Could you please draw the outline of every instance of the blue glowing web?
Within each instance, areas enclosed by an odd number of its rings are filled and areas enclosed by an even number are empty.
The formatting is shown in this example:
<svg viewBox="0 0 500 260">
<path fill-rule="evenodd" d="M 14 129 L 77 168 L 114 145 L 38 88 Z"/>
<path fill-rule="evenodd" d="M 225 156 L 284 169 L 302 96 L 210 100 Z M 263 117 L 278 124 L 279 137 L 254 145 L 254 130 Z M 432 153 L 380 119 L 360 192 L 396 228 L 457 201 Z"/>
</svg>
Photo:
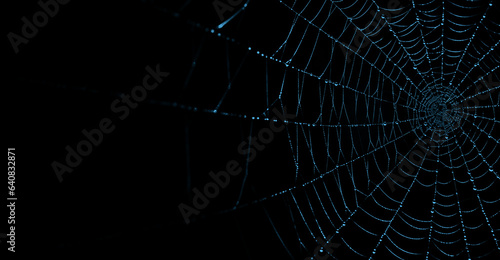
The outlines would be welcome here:
<svg viewBox="0 0 500 260">
<path fill-rule="evenodd" d="M 268 120 L 270 110 L 277 106 L 296 116 L 286 127 L 288 145 L 280 150 L 289 157 L 294 170 L 285 173 L 289 178 L 277 183 L 275 191 L 244 202 L 239 202 L 249 173 L 248 167 L 237 202 L 217 214 L 238 211 L 251 205 L 267 203 L 274 200 L 282 201 L 289 208 L 288 221 L 277 224 L 271 209 L 268 217 L 278 238 L 292 259 L 329 259 L 444 259 L 455 257 L 466 259 L 498 256 L 500 251 L 499 182 L 499 80 L 500 6 L 494 1 L 437 0 L 417 1 L 363 1 L 313 1 L 278 0 L 267 3 L 249 2 L 227 21 L 213 27 L 187 15 L 181 10 L 161 9 L 174 16 L 185 19 L 203 38 L 195 48 L 189 80 L 204 60 L 201 54 L 205 41 L 216 41 L 222 46 L 219 58 L 228 66 L 211 68 L 227 79 L 217 98 L 192 105 L 184 105 L 184 109 L 258 121 Z M 234 99 L 243 97 L 234 93 L 252 92 L 261 91 L 254 105 L 240 107 Z M 253 77 L 265 78 L 261 86 L 243 84 Z M 265 28 L 251 25 L 257 19 L 268 24 Z M 293 229 L 294 237 L 280 235 Z M 259 65 L 246 66 L 249 58 Z M 245 54 L 235 58 L 240 51 Z"/>
</svg>

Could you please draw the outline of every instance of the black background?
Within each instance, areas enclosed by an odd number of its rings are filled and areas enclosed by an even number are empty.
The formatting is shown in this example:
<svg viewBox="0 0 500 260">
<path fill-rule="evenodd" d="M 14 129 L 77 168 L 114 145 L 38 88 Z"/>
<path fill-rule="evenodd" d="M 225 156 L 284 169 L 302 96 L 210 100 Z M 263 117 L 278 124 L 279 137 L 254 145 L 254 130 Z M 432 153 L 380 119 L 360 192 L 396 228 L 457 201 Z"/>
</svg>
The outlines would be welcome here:
<svg viewBox="0 0 500 260">
<path fill-rule="evenodd" d="M 203 113 L 196 113 L 151 103 L 163 101 L 212 106 L 228 84 L 208 71 L 199 70 L 190 79 L 194 89 L 183 89 L 202 31 L 185 20 L 176 18 L 145 1 L 72 1 L 60 9 L 28 44 L 21 44 L 19 54 L 14 54 L 11 46 L 6 46 L 8 84 L 4 85 L 7 115 L 5 127 L 8 147 L 16 147 L 17 178 L 16 255 L 62 255 L 73 257 L 84 254 L 117 256 L 138 253 L 149 256 L 156 255 L 165 259 L 266 259 L 288 257 L 260 205 L 223 215 L 209 215 L 235 204 L 235 199 L 241 187 L 242 173 L 209 205 L 205 222 L 193 220 L 189 226 L 185 224 L 177 208 L 178 203 L 190 203 L 191 187 L 202 187 L 208 180 L 208 171 L 223 170 L 227 161 L 235 159 L 243 163 L 244 159 L 237 151 L 237 145 L 249 135 L 250 120 L 237 119 Z M 64 163 L 66 145 L 73 147 L 84 138 L 80 131 L 96 128 L 100 120 L 106 117 L 111 118 L 116 128 L 73 172 L 64 174 L 64 181 L 60 184 L 51 166 L 52 161 Z M 153 67 L 160 63 L 162 70 L 170 72 L 170 76 L 121 122 L 110 109 L 111 102 L 141 83 L 147 65 Z M 272 184 L 282 171 L 291 171 L 279 165 L 289 156 L 263 151 L 252 168 L 257 176 Z M 8 20 L 8 32 L 20 33 L 23 15 L 30 19 L 40 9 L 36 1 L 23 1 L 4 9 Z M 188 12 L 209 27 L 221 23 L 209 1 Z M 204 51 L 201 68 L 225 64 L 211 64 L 210 51 Z M 287 146 L 285 133 L 277 136 L 272 146 Z M 205 45 L 204 49 L 216 48 L 221 42 L 211 42 Z M 182 5 L 183 1 L 168 4 L 175 11 Z M 268 124 L 256 122 L 253 127 L 258 130 Z M 266 90 L 262 87 L 254 96 L 263 96 Z M 252 96 L 248 94 L 242 102 L 252 102 Z M 254 195 L 249 186 L 246 192 Z"/>
<path fill-rule="evenodd" d="M 60 7 L 59 13 L 15 54 L 5 37 L 6 70 L 4 136 L 8 137 L 6 146 L 16 148 L 16 187 L 17 191 L 16 242 L 17 256 L 32 254 L 76 256 L 85 254 L 119 256 L 136 253 L 170 259 L 291 259 L 273 228 L 273 224 L 278 227 L 281 238 L 294 257 L 301 259 L 312 254 L 299 247 L 295 230 L 290 227 L 289 200 L 278 198 L 222 214 L 218 213 L 232 207 L 243 189 L 242 202 L 264 197 L 291 186 L 295 170 L 288 146 L 288 138 L 285 132 L 277 134 L 275 138 L 249 167 L 249 179 L 242 187 L 243 173 L 231 180 L 229 186 L 213 199 L 200 218 L 194 218 L 190 225 L 185 224 L 177 208 L 180 202 L 190 203 L 193 187 L 201 187 L 209 181 L 208 172 L 223 170 L 227 162 L 233 159 L 243 163 L 245 158 L 237 152 L 238 144 L 268 124 L 263 121 L 224 116 L 172 107 L 173 102 L 209 109 L 214 108 L 227 86 L 227 59 L 219 57 L 227 50 L 231 51 L 230 72 L 234 74 L 244 58 L 244 65 L 235 84 L 239 89 L 226 98 L 220 110 L 256 115 L 265 107 L 265 61 L 245 51 L 247 46 L 257 46 L 269 54 L 289 32 L 281 29 L 293 16 L 286 12 L 273 20 L 266 20 L 279 5 L 279 1 L 259 2 L 249 6 L 264 14 L 238 33 L 238 18 L 228 25 L 231 36 L 244 43 L 232 45 L 203 31 L 212 28 L 221 23 L 210 1 L 196 2 L 184 8 L 185 1 L 73 1 Z M 116 127 L 73 172 L 64 174 L 61 184 L 51 166 L 54 161 L 63 163 L 66 155 L 65 146 L 75 147 L 84 138 L 80 131 L 97 128 L 101 118 L 111 118 Z M 129 93 L 132 88 L 141 83 L 146 72 L 144 67 L 160 65 L 162 70 L 170 72 L 170 76 L 121 122 L 110 109 L 110 105 L 122 93 Z M 8 25 L 4 35 L 11 31 L 20 34 L 22 16 L 30 17 L 40 9 L 36 1 L 9 1 L 9 8 L 2 8 Z M 272 95 L 277 93 L 282 77 L 271 78 Z M 184 16 L 175 17 L 168 10 L 183 10 Z M 430 198 L 426 195 L 411 203 L 416 206 Z M 192 21 L 199 22 L 203 27 L 197 27 Z M 193 61 L 198 62 L 193 72 Z"/>
</svg>

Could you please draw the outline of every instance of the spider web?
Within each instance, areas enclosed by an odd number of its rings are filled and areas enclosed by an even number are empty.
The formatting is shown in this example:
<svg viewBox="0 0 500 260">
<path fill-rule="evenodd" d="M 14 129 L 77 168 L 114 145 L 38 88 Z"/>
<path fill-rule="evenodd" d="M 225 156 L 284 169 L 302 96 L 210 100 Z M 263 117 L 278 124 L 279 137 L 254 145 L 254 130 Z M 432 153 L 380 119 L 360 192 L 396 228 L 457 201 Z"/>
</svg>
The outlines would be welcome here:
<svg viewBox="0 0 500 260">
<path fill-rule="evenodd" d="M 274 191 L 240 203 L 247 177 L 252 175 L 247 166 L 237 203 L 217 214 L 241 210 L 251 205 L 277 200 L 288 208 L 289 222 L 277 224 L 270 209 L 269 220 L 287 252 L 294 258 L 312 257 L 320 239 L 325 246 L 315 258 L 353 259 L 357 257 L 365 259 L 444 259 L 454 257 L 465 259 L 497 256 L 499 252 L 499 199 L 498 147 L 499 142 L 498 99 L 498 78 L 500 33 L 498 20 L 499 6 L 493 1 L 362 1 L 285 1 L 261 4 L 250 1 L 237 16 L 217 27 L 186 19 L 195 32 L 203 35 L 193 54 L 192 74 L 198 69 L 198 63 L 203 62 L 204 41 L 216 41 L 222 45 L 220 58 L 227 65 L 215 68 L 227 77 L 227 85 L 219 89 L 219 98 L 188 105 L 185 109 L 257 121 L 270 120 L 270 110 L 277 106 L 296 116 L 286 127 L 288 147 L 279 147 L 289 158 L 294 170 L 285 173 L 290 177 L 275 186 Z M 254 93 L 256 88 L 243 84 L 250 76 L 265 77 L 265 93 L 251 95 L 259 100 L 244 101 L 244 93 Z M 249 29 L 256 16 L 268 23 L 269 28 Z M 176 17 L 185 18 L 183 10 L 161 9 Z M 279 235 L 286 229 L 293 229 L 296 235 L 292 238 Z M 273 25 L 271 17 L 265 17 L 270 9 L 279 20 Z M 257 66 L 247 67 L 248 59 L 257 60 Z M 266 30 L 275 32 L 263 37 L 256 35 Z M 334 250 L 326 250 L 327 245 L 335 245 Z M 249 132 L 256 131 L 251 123 Z M 187 77 L 187 83 L 194 74 Z"/>
</svg>

